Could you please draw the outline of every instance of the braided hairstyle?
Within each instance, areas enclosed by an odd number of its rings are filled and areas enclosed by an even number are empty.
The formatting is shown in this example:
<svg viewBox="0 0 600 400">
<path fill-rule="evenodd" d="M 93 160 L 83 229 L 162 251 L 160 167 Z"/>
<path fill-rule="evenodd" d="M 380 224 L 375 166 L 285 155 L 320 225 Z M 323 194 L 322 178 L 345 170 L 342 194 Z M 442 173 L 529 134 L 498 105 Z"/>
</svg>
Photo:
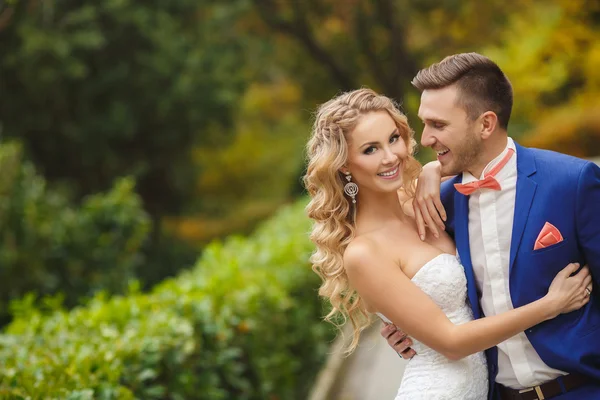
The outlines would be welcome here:
<svg viewBox="0 0 600 400">
<path fill-rule="evenodd" d="M 335 97 L 318 108 L 310 139 L 307 145 L 308 168 L 303 180 L 311 199 L 306 208 L 307 214 L 314 222 L 310 237 L 317 247 L 311 257 L 312 269 L 323 280 L 318 294 L 328 299 L 333 307 L 324 319 L 340 328 L 350 318 L 354 331 L 353 339 L 346 352 L 350 353 L 357 347 L 360 334 L 369 324 L 369 314 L 363 301 L 355 290 L 350 285 L 343 263 L 343 253 L 354 236 L 355 228 L 351 200 L 344 195 L 343 188 L 345 183 L 344 176 L 339 170 L 346 164 L 348 153 L 348 137 L 358 124 L 362 116 L 370 112 L 386 111 L 394 121 L 409 153 L 409 157 L 404 166 L 403 176 L 404 188 L 409 197 L 414 196 L 415 184 L 416 179 L 421 170 L 421 165 L 413 156 L 416 146 L 413 132 L 409 126 L 405 116 L 394 101 L 367 88 L 361 88 Z"/>
</svg>

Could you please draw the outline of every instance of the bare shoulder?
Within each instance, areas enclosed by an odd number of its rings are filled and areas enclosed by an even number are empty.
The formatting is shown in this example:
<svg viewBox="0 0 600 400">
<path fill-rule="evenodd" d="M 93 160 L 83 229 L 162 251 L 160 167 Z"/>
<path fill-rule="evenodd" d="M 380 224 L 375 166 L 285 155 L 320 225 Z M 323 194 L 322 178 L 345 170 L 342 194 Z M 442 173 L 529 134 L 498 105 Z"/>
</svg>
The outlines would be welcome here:
<svg viewBox="0 0 600 400">
<path fill-rule="evenodd" d="M 378 235 L 365 235 L 354 239 L 347 247 L 344 253 L 343 258 L 344 268 L 351 279 L 363 279 L 371 276 L 374 274 L 379 274 L 391 269 L 396 270 L 401 270 L 398 260 L 394 257 L 394 253 L 389 251 L 390 241 Z"/>
<path fill-rule="evenodd" d="M 373 262 L 378 256 L 379 251 L 377 243 L 371 238 L 367 236 L 362 236 L 354 239 L 347 247 L 343 255 L 344 268 L 348 271 L 355 271 L 360 270 Z"/>
</svg>

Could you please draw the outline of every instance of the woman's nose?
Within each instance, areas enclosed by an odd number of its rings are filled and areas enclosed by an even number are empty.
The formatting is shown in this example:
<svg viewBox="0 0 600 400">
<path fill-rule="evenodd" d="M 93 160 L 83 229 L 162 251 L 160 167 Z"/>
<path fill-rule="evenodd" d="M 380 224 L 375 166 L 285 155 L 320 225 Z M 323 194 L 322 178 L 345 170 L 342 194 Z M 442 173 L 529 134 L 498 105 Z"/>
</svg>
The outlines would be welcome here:
<svg viewBox="0 0 600 400">
<path fill-rule="evenodd" d="M 384 150 L 384 157 L 382 161 L 385 164 L 391 164 L 395 163 L 398 159 L 398 157 L 389 147 Z"/>
</svg>

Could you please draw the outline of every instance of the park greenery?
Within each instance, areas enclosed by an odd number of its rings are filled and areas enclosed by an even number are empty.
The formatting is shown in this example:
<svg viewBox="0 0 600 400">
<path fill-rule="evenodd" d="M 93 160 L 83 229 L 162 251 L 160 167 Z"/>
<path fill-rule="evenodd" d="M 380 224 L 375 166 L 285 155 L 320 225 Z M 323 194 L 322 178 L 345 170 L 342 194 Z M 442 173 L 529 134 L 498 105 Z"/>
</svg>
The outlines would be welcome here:
<svg viewBox="0 0 600 400">
<path fill-rule="evenodd" d="M 552 149 L 584 158 L 600 155 L 600 3 L 581 0 L 460 1 L 456 0 L 320 0 L 292 1 L 261 0 L 81 1 L 53 0 L 6 0 L 0 3 L 0 316 L 0 397 L 18 398 L 277 399 L 304 398 L 323 358 L 332 331 L 319 320 L 323 313 L 316 292 L 319 282 L 308 265 L 310 224 L 303 213 L 304 148 L 316 106 L 342 91 L 368 86 L 399 101 L 418 137 L 423 124 L 416 118 L 420 95 L 409 83 L 418 70 L 454 52 L 477 51 L 497 61 L 514 85 L 515 105 L 508 132 L 521 144 Z M 433 156 L 426 148 L 417 153 L 422 162 Z"/>
<path fill-rule="evenodd" d="M 319 280 L 306 263 L 312 247 L 305 233 L 311 227 L 303 212 L 306 201 L 300 200 L 294 206 L 283 209 L 248 238 L 231 237 L 224 243 L 212 243 L 193 268 L 161 283 L 148 293 L 141 293 L 138 285 L 131 284 L 125 296 L 108 296 L 101 292 L 82 306 L 67 311 L 51 302 L 36 308 L 29 296 L 15 304 L 16 318 L 0 337 L 0 398 L 89 399 L 281 399 L 306 398 L 316 371 L 325 357 L 332 334 L 331 328 L 319 321 L 324 309 L 314 290 Z"/>
</svg>

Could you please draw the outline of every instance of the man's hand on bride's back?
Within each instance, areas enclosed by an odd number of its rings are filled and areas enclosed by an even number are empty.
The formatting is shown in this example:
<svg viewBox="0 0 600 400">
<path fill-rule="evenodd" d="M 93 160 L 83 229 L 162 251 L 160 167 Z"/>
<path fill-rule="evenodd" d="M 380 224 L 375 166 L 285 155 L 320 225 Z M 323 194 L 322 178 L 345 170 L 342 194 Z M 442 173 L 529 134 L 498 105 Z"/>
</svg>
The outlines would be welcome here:
<svg viewBox="0 0 600 400">
<path fill-rule="evenodd" d="M 415 195 L 413 202 L 413 209 L 419 234 L 423 241 L 425 237 L 427 228 L 437 239 L 439 236 L 439 232 L 445 230 L 446 213 L 440 199 L 440 193 L 441 175 L 439 162 L 435 161 L 425 165 L 418 179 Z"/>
<path fill-rule="evenodd" d="M 382 336 L 395 351 L 400 354 L 401 357 L 408 360 L 412 358 L 417 353 L 409 346 L 412 346 L 412 341 L 405 333 L 400 330 L 393 324 L 384 323 L 384 325 L 380 331 L 380 333 Z"/>
</svg>

